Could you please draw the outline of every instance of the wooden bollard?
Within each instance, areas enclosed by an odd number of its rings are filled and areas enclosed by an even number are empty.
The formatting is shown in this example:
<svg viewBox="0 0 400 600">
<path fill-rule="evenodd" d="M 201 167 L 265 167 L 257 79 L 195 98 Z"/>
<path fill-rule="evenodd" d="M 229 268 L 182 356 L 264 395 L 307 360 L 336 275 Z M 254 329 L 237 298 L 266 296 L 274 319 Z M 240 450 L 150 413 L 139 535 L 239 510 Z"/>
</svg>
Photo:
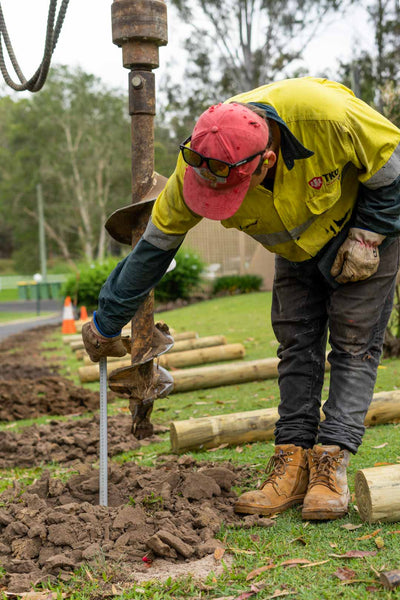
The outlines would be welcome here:
<svg viewBox="0 0 400 600">
<path fill-rule="evenodd" d="M 184 368 L 194 365 L 239 359 L 244 357 L 245 353 L 245 349 L 243 345 L 239 343 L 234 344 L 229 344 L 193 350 L 188 350 L 183 352 L 169 353 L 160 356 L 158 359 L 160 365 L 168 369 L 175 368 Z"/>
<path fill-rule="evenodd" d="M 180 340 L 176 341 L 173 346 L 168 352 L 168 354 L 187 351 L 216 346 L 226 345 L 226 338 L 222 335 L 217 335 L 213 336 L 203 337 Z M 93 363 L 87 354 L 83 357 L 84 365 L 90 365 Z M 107 361 L 112 362 L 119 361 L 122 359 L 118 357 L 109 357 Z"/>
<path fill-rule="evenodd" d="M 365 423 L 366 426 L 392 422 L 396 420 L 400 420 L 400 410 L 399 406 L 400 400 L 400 390 L 379 392 L 373 395 L 373 402 L 370 406 L 366 416 Z"/>
<path fill-rule="evenodd" d="M 199 337 L 197 332 L 193 331 L 175 332 L 174 330 L 170 330 L 172 336 L 175 342 L 176 341 L 191 339 L 197 338 Z"/>
<path fill-rule="evenodd" d="M 82 340 L 81 334 L 79 333 L 75 333 L 77 334 L 71 334 L 63 335 L 62 338 L 63 344 L 68 345 L 66 344 L 70 344 L 73 342 Z"/>
<path fill-rule="evenodd" d="M 189 340 L 198 338 L 198 334 L 193 331 L 188 331 L 186 332 L 174 333 L 173 336 L 174 341 Z M 84 349 L 84 345 L 81 337 L 78 333 L 78 337 L 70 342 L 70 346 L 73 351 Z M 130 335 L 131 333 L 130 328 L 124 328 L 121 333 L 124 335 Z"/>
<path fill-rule="evenodd" d="M 222 346 L 227 344 L 226 336 L 222 335 L 215 335 L 213 336 L 207 336 L 203 337 L 191 338 L 176 340 L 174 337 L 174 346 L 169 350 L 168 354 L 193 350 L 204 348 L 208 348 L 216 346 Z"/>
<path fill-rule="evenodd" d="M 378 521 L 389 522 L 393 522 L 400 521 L 400 464 L 388 465 L 363 469 L 357 472 L 355 476 L 355 488 L 356 502 L 361 519 L 369 523 L 373 523 Z"/>
<path fill-rule="evenodd" d="M 241 362 L 236 362 L 220 365 L 215 365 L 198 368 L 188 368 L 173 372 L 174 384 L 173 392 L 176 393 L 243 383 L 260 380 L 268 379 L 277 377 L 278 373 L 277 369 L 279 362 L 279 358 L 268 358 L 251 361 Z"/>
<path fill-rule="evenodd" d="M 230 445 L 258 441 L 265 441 L 273 439 L 274 426 L 279 417 L 277 408 L 273 407 L 265 409 L 199 418 L 171 422 L 170 427 L 171 450 L 177 453 L 195 449 L 212 448 L 222 444 Z M 387 423 L 400 418 L 400 390 L 391 392 L 380 392 L 374 396 L 365 419 L 365 423 L 378 424 Z M 400 465 L 395 465 L 398 469 L 398 488 L 399 501 L 398 508 L 400 516 Z M 381 410 L 386 403 L 391 405 L 392 410 Z M 322 410 L 320 418 L 324 418 Z M 174 382 L 177 373 L 174 373 Z"/>
<path fill-rule="evenodd" d="M 193 449 L 204 449 L 216 447 L 222 444 L 239 444 L 272 439 L 275 425 L 278 418 L 277 408 L 271 408 L 251 411 L 180 421 L 175 421 L 170 424 L 170 439 L 172 452 L 178 453 Z"/>
<path fill-rule="evenodd" d="M 400 585 L 400 569 L 396 569 L 398 570 L 393 570 L 379 573 L 379 577 L 380 581 L 386 589 L 391 590 Z"/>
<path fill-rule="evenodd" d="M 245 352 L 245 347 L 241 344 L 229 344 L 225 345 L 188 351 L 162 355 L 157 359 L 160 365 L 166 368 L 178 368 L 196 364 L 203 364 L 209 362 L 227 361 L 236 359 L 244 356 Z M 78 375 L 82 383 L 95 381 L 99 379 L 99 368 L 97 364 L 89 366 L 85 366 L 78 368 Z M 108 364 L 107 371 L 109 373 L 115 369 L 130 366 L 131 362 L 130 358 Z M 175 382 L 175 374 L 174 376 L 174 384 Z"/>
</svg>

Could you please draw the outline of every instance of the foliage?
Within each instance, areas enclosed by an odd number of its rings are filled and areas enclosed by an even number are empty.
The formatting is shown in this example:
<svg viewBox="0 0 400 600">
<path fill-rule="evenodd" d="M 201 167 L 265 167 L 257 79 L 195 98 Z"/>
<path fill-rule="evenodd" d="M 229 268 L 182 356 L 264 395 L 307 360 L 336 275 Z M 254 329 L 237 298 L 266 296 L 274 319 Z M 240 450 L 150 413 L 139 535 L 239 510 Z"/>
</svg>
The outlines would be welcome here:
<svg viewBox="0 0 400 600">
<path fill-rule="evenodd" d="M 155 300 L 164 301 L 174 300 L 178 298 L 187 299 L 199 285 L 201 281 L 201 275 L 204 265 L 198 255 L 189 249 L 179 249 L 176 258 L 176 266 L 174 270 L 166 274 L 157 286 L 155 292 Z M 69 295 L 75 304 L 84 306 L 89 310 L 96 309 L 101 288 L 110 273 L 117 264 L 119 259 L 112 258 L 106 260 L 83 265 L 80 269 L 71 274 L 63 285 L 61 295 L 65 296 Z"/>
<path fill-rule="evenodd" d="M 244 275 L 233 275 L 218 277 L 213 283 L 212 290 L 212 294 L 215 295 L 223 292 L 227 292 L 232 295 L 252 292 L 260 290 L 263 281 L 260 276 L 249 274 Z"/>
<path fill-rule="evenodd" d="M 334 12 L 346 8 L 352 0 L 251 0 L 227 0 L 222 3 L 215 0 L 191 0 L 187 2 L 171 0 L 179 16 L 191 29 L 185 44 L 188 59 L 182 85 L 166 81 L 162 90 L 167 90 L 168 102 L 168 111 L 174 113 L 180 122 L 186 121 L 188 126 L 186 130 L 190 132 L 192 121 L 209 105 L 242 91 L 246 91 L 285 76 L 298 74 L 303 51 L 313 37 L 316 31 L 321 32 L 326 18 Z"/>
<path fill-rule="evenodd" d="M 176 262 L 175 268 L 164 276 L 155 289 L 155 299 L 161 302 L 178 299 L 188 299 L 191 295 L 199 286 L 201 282 L 201 275 L 204 267 L 204 263 L 194 251 L 186 248 L 180 248 L 175 258 Z"/>
<path fill-rule="evenodd" d="M 182 140 L 179 136 L 174 138 L 174 132 L 171 131 L 171 128 L 163 126 L 161 118 L 156 118 L 155 127 L 154 157 L 155 163 L 155 171 L 167 177 L 168 177 L 172 174 L 175 168 L 177 158 L 179 150 L 179 143 L 184 140 L 185 133 L 182 134 Z"/>
<path fill-rule="evenodd" d="M 0 275 L 14 275 L 15 273 L 13 267 L 13 263 L 12 259 L 8 258 L 0 258 Z"/>
<path fill-rule="evenodd" d="M 392 121 L 396 126 L 400 128 L 400 92 L 398 88 L 396 88 L 394 82 L 388 82 L 382 89 L 382 100 L 384 109 L 383 111 L 386 117 Z"/>
<path fill-rule="evenodd" d="M 80 70 L 60 66 L 53 69 L 41 94 L 22 99 L 0 98 L 0 131 L 3 135 L 0 150 L 0 218 L 13 228 L 15 246 L 19 248 L 16 269 L 25 259 L 37 265 L 37 253 L 31 251 L 38 246 L 37 185 L 41 183 L 43 191 L 46 235 L 49 254 L 55 252 L 71 263 L 76 257 L 85 256 L 87 260 L 104 257 L 107 239 L 104 225 L 107 215 L 122 204 L 128 204 L 130 200 L 130 127 L 124 98 L 120 94 L 106 88 L 99 79 Z"/>
<path fill-rule="evenodd" d="M 75 273 L 70 275 L 62 287 L 62 296 L 70 296 L 75 304 L 84 306 L 89 310 L 97 309 L 98 298 L 101 288 L 110 273 L 117 263 L 117 259 L 113 258 L 100 262 L 95 262 L 85 266 Z"/>
<path fill-rule="evenodd" d="M 369 15 L 369 19 L 372 24 L 375 38 L 368 48 L 361 48 L 355 52 L 355 57 L 348 63 L 341 63 L 341 78 L 346 85 L 352 88 L 356 95 L 370 104 L 375 104 L 380 111 L 385 112 L 386 105 L 385 88 L 389 85 L 396 89 L 400 81 L 400 70 L 398 57 L 400 52 L 400 5 L 396 1 L 390 2 L 383 0 L 372 0 L 365 8 Z"/>
</svg>

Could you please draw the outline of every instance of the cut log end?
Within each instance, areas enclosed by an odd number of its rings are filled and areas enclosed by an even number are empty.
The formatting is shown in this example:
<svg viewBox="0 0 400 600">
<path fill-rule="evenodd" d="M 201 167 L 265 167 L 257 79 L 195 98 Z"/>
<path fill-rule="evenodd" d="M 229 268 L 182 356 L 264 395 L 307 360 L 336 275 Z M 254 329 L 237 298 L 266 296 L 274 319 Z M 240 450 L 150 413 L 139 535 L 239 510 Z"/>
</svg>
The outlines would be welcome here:
<svg viewBox="0 0 400 600">
<path fill-rule="evenodd" d="M 400 520 L 400 464 L 389 464 L 389 465 L 374 467 L 363 469 L 357 472 L 355 478 L 355 491 L 356 501 L 361 519 L 369 523 L 382 522 L 396 522 Z"/>
<path fill-rule="evenodd" d="M 380 573 L 380 580 L 382 584 L 383 584 L 385 588 L 391 590 L 400 585 L 400 570 L 391 570 L 393 571 L 389 571 Z"/>
<path fill-rule="evenodd" d="M 372 522 L 372 504 L 370 491 L 369 487 L 368 482 L 365 475 L 362 471 L 357 471 L 355 478 L 355 492 L 357 505 L 360 517 L 363 521 L 370 523 Z"/>
</svg>

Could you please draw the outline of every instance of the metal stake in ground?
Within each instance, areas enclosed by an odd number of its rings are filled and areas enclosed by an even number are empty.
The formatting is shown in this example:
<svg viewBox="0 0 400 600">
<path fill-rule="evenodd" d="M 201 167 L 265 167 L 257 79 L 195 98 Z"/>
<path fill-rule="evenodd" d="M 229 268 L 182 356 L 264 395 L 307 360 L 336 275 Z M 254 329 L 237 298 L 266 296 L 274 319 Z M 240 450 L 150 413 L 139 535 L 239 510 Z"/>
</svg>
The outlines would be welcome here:
<svg viewBox="0 0 400 600">
<path fill-rule="evenodd" d="M 100 378 L 100 449 L 99 453 L 100 457 L 99 466 L 99 478 L 99 504 L 102 506 L 108 506 L 108 456 L 107 423 L 107 357 L 102 357 L 99 362 Z"/>
</svg>

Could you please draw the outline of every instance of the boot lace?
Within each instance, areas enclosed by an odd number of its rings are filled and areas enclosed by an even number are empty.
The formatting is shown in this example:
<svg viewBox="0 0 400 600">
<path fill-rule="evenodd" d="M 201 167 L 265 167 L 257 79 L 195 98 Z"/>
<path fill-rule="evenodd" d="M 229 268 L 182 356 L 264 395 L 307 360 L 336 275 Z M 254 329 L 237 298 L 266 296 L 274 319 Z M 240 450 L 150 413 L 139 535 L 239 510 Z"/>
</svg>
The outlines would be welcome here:
<svg viewBox="0 0 400 600">
<path fill-rule="evenodd" d="M 265 471 L 267 474 L 267 478 L 262 484 L 260 489 L 262 489 L 268 484 L 272 484 L 276 490 L 278 485 L 276 480 L 285 474 L 287 467 L 288 461 L 289 463 L 292 459 L 288 457 L 294 453 L 292 452 L 286 452 L 280 449 L 279 453 L 276 453 L 271 456 L 267 464 Z"/>
<path fill-rule="evenodd" d="M 312 460 L 315 470 L 311 475 L 308 487 L 308 489 L 316 485 L 323 485 L 336 492 L 334 478 L 335 471 L 338 465 L 340 465 L 342 456 L 332 456 L 328 454 L 323 454 L 319 455 L 315 452 L 311 451 Z"/>
</svg>

